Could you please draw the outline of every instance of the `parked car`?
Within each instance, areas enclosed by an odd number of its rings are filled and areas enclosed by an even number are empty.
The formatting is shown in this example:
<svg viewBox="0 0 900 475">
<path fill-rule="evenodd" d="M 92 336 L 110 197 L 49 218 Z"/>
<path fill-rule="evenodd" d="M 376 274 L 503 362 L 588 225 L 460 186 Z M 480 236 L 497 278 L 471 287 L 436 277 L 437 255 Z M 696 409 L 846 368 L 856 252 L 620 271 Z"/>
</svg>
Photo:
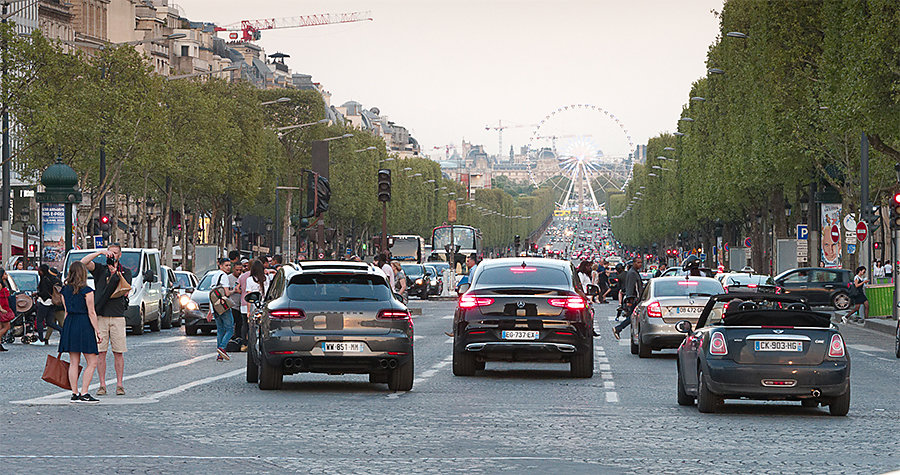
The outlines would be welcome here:
<svg viewBox="0 0 900 475">
<path fill-rule="evenodd" d="M 432 295 L 440 295 L 443 290 L 443 279 L 434 266 L 429 265 L 425 265 L 426 275 L 430 279 L 429 294 Z"/>
<path fill-rule="evenodd" d="M 828 406 L 832 415 L 845 416 L 850 408 L 850 359 L 840 331 L 830 320 L 830 314 L 811 311 L 810 306 L 791 296 L 755 293 L 730 293 L 710 297 L 695 326 L 686 319 L 675 324 L 687 336 L 679 348 L 677 360 L 677 402 L 681 405 L 693 405 L 695 399 L 700 413 L 716 412 L 727 399 L 747 399 L 800 401 L 804 407 Z M 721 308 L 726 301 L 728 306 L 724 313 L 713 312 L 716 307 Z"/>
<path fill-rule="evenodd" d="M 189 336 L 197 335 L 200 330 L 205 334 L 211 334 L 216 328 L 215 321 L 207 321 L 207 316 L 210 311 L 209 292 L 212 288 L 213 284 L 213 275 L 218 272 L 218 269 L 207 272 L 190 295 L 190 299 L 183 308 L 183 313 L 185 334 Z"/>
<path fill-rule="evenodd" d="M 428 299 L 430 294 L 431 279 L 427 278 L 424 265 L 418 264 L 402 264 L 401 266 L 407 278 L 408 292 L 409 296 L 417 296 L 422 299 Z"/>
<path fill-rule="evenodd" d="M 161 320 L 161 328 L 168 329 L 174 326 L 181 326 L 182 322 L 182 307 L 179 299 L 180 294 L 176 287 L 177 279 L 173 270 L 166 266 L 161 266 L 161 275 L 163 298 L 161 304 L 162 311 Z"/>
<path fill-rule="evenodd" d="M 486 361 L 543 361 L 569 364 L 571 377 L 590 378 L 593 373 L 593 311 L 577 280 L 575 269 L 571 262 L 541 258 L 502 258 L 485 260 L 477 266 L 470 283 L 460 285 L 461 293 L 453 322 L 453 374 L 457 376 L 470 376 L 483 369 Z"/>
<path fill-rule="evenodd" d="M 161 324 L 161 303 L 163 299 L 163 292 L 161 278 L 161 264 L 160 253 L 159 249 L 141 248 L 123 248 L 120 264 L 130 270 L 132 275 L 132 289 L 128 295 L 129 306 L 125 313 L 127 327 L 131 328 L 133 334 L 138 335 L 144 333 L 144 325 L 149 325 L 149 329 L 154 332 L 159 331 Z M 79 260 L 96 250 L 71 250 L 66 257 L 62 276 L 67 276 L 70 264 L 75 260 Z M 106 257 L 102 255 L 94 259 L 95 264 L 105 265 Z M 93 278 L 89 272 L 88 277 L 88 286 L 94 288 Z"/>
<path fill-rule="evenodd" d="M 775 284 L 782 289 L 783 294 L 802 299 L 811 306 L 831 306 L 838 310 L 845 310 L 850 307 L 849 286 L 853 277 L 851 270 L 807 267 L 794 269 L 783 272 L 774 278 Z"/>
<path fill-rule="evenodd" d="M 250 314 L 249 323 L 246 380 L 264 390 L 281 388 L 284 375 L 306 372 L 334 374 L 357 373 L 368 374 L 371 383 L 386 383 L 392 391 L 407 391 L 412 388 L 414 375 L 413 326 L 409 311 L 393 292 L 383 273 L 370 264 L 344 261 L 312 261 L 305 263 L 284 265 L 278 270 L 265 296 L 247 294 L 247 301 L 259 305 L 260 311 Z"/>
<path fill-rule="evenodd" d="M 645 287 L 639 303 L 635 309 L 631 327 L 631 353 L 643 358 L 650 357 L 653 350 L 678 348 L 685 336 L 675 328 L 675 323 L 682 320 L 687 320 L 695 324 L 711 295 L 724 293 L 722 285 L 712 277 L 661 277 L 652 279 Z"/>
</svg>

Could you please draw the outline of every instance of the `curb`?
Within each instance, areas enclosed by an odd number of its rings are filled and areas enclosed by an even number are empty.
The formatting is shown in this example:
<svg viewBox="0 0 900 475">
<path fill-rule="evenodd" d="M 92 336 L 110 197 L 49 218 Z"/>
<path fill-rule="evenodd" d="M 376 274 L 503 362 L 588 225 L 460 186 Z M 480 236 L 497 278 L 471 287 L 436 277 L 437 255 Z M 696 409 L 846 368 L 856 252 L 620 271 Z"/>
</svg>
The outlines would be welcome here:
<svg viewBox="0 0 900 475">
<path fill-rule="evenodd" d="M 896 331 L 897 325 L 896 321 L 892 319 L 873 319 L 871 318 L 866 320 L 863 326 L 865 328 L 876 331 L 881 333 L 885 333 L 890 335 L 894 335 Z"/>
</svg>

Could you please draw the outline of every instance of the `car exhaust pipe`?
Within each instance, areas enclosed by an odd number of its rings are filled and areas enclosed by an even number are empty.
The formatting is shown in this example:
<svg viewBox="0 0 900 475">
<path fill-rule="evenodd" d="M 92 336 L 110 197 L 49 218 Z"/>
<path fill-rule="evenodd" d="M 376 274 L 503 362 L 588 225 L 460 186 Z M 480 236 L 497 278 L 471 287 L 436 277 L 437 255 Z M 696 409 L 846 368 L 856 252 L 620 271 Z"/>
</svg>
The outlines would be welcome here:
<svg viewBox="0 0 900 475">
<path fill-rule="evenodd" d="M 395 369 L 398 365 L 397 360 L 391 359 L 388 363 L 388 367 L 391 369 Z"/>
<path fill-rule="evenodd" d="M 819 398 L 821 395 L 821 391 L 818 389 L 813 389 L 811 392 L 812 396 L 815 398 Z"/>
<path fill-rule="evenodd" d="M 287 368 L 292 368 L 294 364 L 293 359 L 287 358 L 289 359 L 285 359 L 283 363 L 286 369 Z"/>
<path fill-rule="evenodd" d="M 379 360 L 379 362 L 380 368 L 388 368 L 388 360 L 384 359 Z"/>
</svg>

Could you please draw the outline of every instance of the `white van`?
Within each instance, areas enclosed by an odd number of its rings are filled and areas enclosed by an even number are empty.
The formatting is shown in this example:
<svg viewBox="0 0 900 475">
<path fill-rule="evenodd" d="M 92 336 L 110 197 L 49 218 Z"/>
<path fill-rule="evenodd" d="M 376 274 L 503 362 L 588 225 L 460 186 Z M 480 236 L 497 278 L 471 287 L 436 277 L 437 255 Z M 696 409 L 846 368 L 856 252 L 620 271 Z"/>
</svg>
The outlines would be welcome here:
<svg viewBox="0 0 900 475">
<path fill-rule="evenodd" d="M 138 335 L 144 333 L 144 325 L 149 325 L 150 331 L 160 331 L 160 316 L 164 295 L 160 278 L 161 268 L 161 258 L 159 249 L 139 248 L 123 248 L 120 263 L 131 271 L 133 277 L 132 288 L 128 296 L 128 309 L 125 316 L 127 326 L 131 328 L 133 334 Z M 68 274 L 69 265 L 75 260 L 80 260 L 85 256 L 96 251 L 97 250 L 72 250 L 67 254 L 63 271 L 63 281 Z M 100 265 L 105 265 L 106 257 L 102 255 L 95 258 L 94 262 Z M 88 277 L 88 286 L 94 288 L 93 280 L 89 272 Z"/>
</svg>

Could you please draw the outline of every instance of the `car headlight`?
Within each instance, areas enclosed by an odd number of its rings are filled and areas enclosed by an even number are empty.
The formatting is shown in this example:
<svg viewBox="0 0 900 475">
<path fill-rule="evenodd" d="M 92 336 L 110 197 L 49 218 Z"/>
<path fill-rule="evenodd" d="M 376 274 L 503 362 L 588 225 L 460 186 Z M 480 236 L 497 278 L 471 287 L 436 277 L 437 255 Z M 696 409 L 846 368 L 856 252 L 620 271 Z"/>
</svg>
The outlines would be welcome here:
<svg viewBox="0 0 900 475">
<path fill-rule="evenodd" d="M 184 294 L 179 297 L 179 304 L 183 307 L 187 306 L 190 301 L 190 296 L 186 294 Z"/>
<path fill-rule="evenodd" d="M 416 282 L 417 285 L 421 285 L 423 284 L 423 280 L 421 279 L 417 279 Z"/>
<path fill-rule="evenodd" d="M 185 304 L 185 308 L 190 311 L 195 311 L 199 309 L 199 305 L 194 301 L 190 300 Z"/>
</svg>

